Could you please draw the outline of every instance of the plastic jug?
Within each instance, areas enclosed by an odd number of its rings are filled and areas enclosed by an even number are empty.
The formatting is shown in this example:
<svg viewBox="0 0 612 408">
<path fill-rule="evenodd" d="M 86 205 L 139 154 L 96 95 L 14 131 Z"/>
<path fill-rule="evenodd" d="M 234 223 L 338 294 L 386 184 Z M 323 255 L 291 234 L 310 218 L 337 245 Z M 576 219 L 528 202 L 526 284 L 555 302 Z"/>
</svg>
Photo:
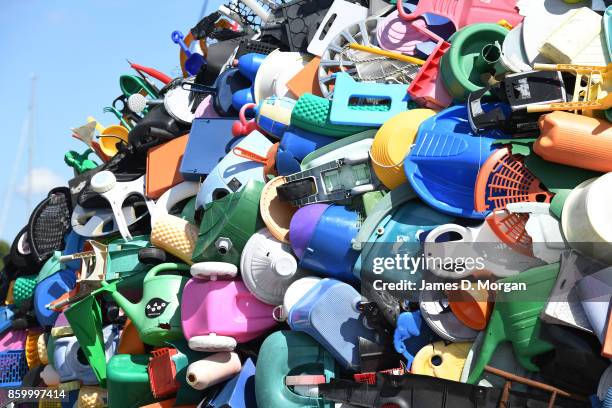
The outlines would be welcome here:
<svg viewBox="0 0 612 408">
<path fill-rule="evenodd" d="M 348 284 L 332 279 L 323 279 L 308 291 L 289 311 L 288 323 L 292 330 L 302 331 L 312 336 L 330 352 L 343 367 L 354 370 L 359 370 L 359 337 L 375 342 L 378 342 L 378 336 L 375 330 L 367 327 L 364 323 L 364 317 L 358 309 L 358 305 L 361 301 L 361 294 Z"/>
<path fill-rule="evenodd" d="M 74 288 L 76 284 L 76 274 L 73 270 L 65 269 L 57 272 L 39 282 L 36 286 L 34 294 L 34 310 L 39 324 L 43 326 L 53 326 L 59 314 L 58 312 L 46 308 L 46 306 Z"/>
<path fill-rule="evenodd" d="M 594 118 L 561 111 L 556 111 L 541 116 L 538 122 L 541 134 L 533 146 L 535 153 L 548 161 L 591 170 L 606 172 L 612 171 L 612 130 L 607 120 Z"/>
<path fill-rule="evenodd" d="M 273 317 L 273 306 L 262 303 L 253 296 L 242 281 L 236 280 L 208 280 L 193 278 L 186 283 L 181 302 L 181 318 L 184 335 L 189 341 L 190 348 L 202 351 L 210 351 L 233 350 L 236 344 L 246 342 L 258 337 L 277 324 Z"/>
<path fill-rule="evenodd" d="M 108 408 L 131 408 L 137 406 L 141 406 L 155 401 L 150 389 L 149 378 L 147 367 L 151 355 L 135 355 L 122 354 L 113 356 L 109 361 L 107 366 L 108 376 Z"/>
<path fill-rule="evenodd" d="M 272 407 L 295 408 L 310 407 L 315 408 L 331 408 L 335 405 L 320 398 L 300 395 L 285 384 L 285 376 L 297 374 L 324 375 L 327 381 L 336 376 L 337 371 L 334 359 L 320 344 L 307 334 L 293 331 L 277 331 L 266 338 L 260 349 L 257 362 L 258 366 L 267 368 L 256 370 L 255 375 L 255 386 L 257 405 L 261 407 Z"/>
<path fill-rule="evenodd" d="M 473 364 L 473 368 L 468 379 L 468 383 L 473 384 L 479 380 L 485 366 L 489 362 L 499 343 L 506 340 L 512 342 L 515 355 L 520 364 L 529 371 L 538 371 L 538 367 L 531 361 L 532 357 L 553 349 L 553 345 L 539 338 L 540 330 L 540 314 L 546 304 L 559 272 L 559 263 L 534 268 L 515 276 L 502 279 L 497 283 L 504 284 L 524 284 L 527 288 L 514 287 L 519 290 L 506 292 L 502 290 L 497 291 L 496 302 L 486 332 L 486 337 L 477 360 Z"/>
<path fill-rule="evenodd" d="M 290 284 L 304 275 L 304 271 L 298 271 L 297 262 L 291 252 L 290 245 L 282 243 L 273 237 L 269 230 L 265 228 L 255 233 L 246 244 L 241 255 L 241 278 L 248 289 L 259 301 L 272 305 L 278 305 L 282 303 L 284 294 Z"/>
<path fill-rule="evenodd" d="M 55 340 L 55 344 L 53 358 L 54 367 L 58 373 L 62 382 L 75 380 L 79 380 L 88 385 L 98 384 L 98 380 L 91 367 L 80 350 L 80 345 L 76 337 L 71 336 L 69 337 L 62 337 Z M 106 357 L 109 358 L 114 354 L 118 344 L 119 336 L 119 330 L 117 326 L 109 325 L 104 328 L 102 332 L 103 333 L 104 345 L 106 352 Z"/>
<path fill-rule="evenodd" d="M 180 321 L 180 312 L 179 308 L 182 292 L 188 278 L 179 274 L 189 270 L 189 266 L 182 264 L 166 263 L 155 266 L 147 273 L 143 281 L 143 297 L 137 304 L 132 303 L 116 290 L 112 290 L 112 284 L 105 283 L 103 284 L 107 289 L 111 288 L 111 295 L 117 304 L 121 307 L 136 326 L 143 342 L 152 345 L 163 345 L 166 341 L 183 337 Z M 177 271 L 175 275 L 159 275 L 160 272 L 168 272 Z"/>
</svg>

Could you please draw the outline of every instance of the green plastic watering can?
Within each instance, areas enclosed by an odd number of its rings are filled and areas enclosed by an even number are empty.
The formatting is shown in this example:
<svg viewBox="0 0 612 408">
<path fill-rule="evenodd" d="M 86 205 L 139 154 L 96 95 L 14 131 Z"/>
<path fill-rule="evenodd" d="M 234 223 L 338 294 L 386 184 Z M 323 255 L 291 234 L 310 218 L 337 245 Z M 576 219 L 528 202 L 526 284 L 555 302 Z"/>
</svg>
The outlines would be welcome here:
<svg viewBox="0 0 612 408">
<path fill-rule="evenodd" d="M 141 339 L 144 343 L 156 346 L 162 346 L 167 341 L 184 338 L 181 325 L 180 302 L 182 291 L 189 278 L 180 272 L 189 272 L 190 266 L 183 264 L 165 263 L 153 267 L 145 276 L 143 282 L 143 295 L 141 301 L 135 304 L 131 302 L 116 290 L 116 284 L 103 282 L 103 287 L 108 290 L 115 301 L 124 311 L 134 324 L 138 331 Z M 176 274 L 159 275 L 160 272 L 176 272 Z"/>
</svg>

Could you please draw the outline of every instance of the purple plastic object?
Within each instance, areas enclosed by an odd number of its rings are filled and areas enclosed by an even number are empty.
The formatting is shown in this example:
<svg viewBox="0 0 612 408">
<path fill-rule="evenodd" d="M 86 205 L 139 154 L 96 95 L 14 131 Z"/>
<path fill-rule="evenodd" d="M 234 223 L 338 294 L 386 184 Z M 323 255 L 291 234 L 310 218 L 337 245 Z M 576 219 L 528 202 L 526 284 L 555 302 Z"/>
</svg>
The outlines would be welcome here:
<svg viewBox="0 0 612 408">
<path fill-rule="evenodd" d="M 324 212 L 331 205 L 327 204 L 313 204 L 300 208 L 291 219 L 289 231 L 290 241 L 293 251 L 298 258 L 301 259 L 307 246 L 310 241 L 319 220 Z"/>
<path fill-rule="evenodd" d="M 195 112 L 195 118 L 204 118 L 208 119 L 213 118 L 220 118 L 220 117 L 215 110 L 213 106 L 213 95 L 207 95 L 198 106 Z"/>
<path fill-rule="evenodd" d="M 70 325 L 68 321 L 65 316 L 64 312 L 62 310 L 58 316 L 57 320 L 55 322 L 54 327 L 63 327 L 68 326 Z"/>
<path fill-rule="evenodd" d="M 418 44 L 430 40 L 430 38 L 415 28 L 415 26 L 426 27 L 426 22 L 421 19 L 410 22 L 405 21 L 400 18 L 396 10 L 382 20 L 377 27 L 377 39 L 381 48 L 388 50 L 410 55 L 414 55 Z"/>
<path fill-rule="evenodd" d="M 26 339 L 27 334 L 26 330 L 10 330 L 0 337 L 0 352 L 12 350 L 21 350 L 25 349 Z"/>
</svg>

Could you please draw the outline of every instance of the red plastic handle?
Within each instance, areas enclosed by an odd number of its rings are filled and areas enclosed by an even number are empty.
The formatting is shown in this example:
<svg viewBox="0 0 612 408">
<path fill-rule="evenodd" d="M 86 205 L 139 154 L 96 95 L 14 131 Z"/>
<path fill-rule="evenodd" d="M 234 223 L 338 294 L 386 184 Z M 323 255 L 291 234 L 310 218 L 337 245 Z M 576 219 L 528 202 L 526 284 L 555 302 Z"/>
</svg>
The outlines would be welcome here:
<svg viewBox="0 0 612 408">
<path fill-rule="evenodd" d="M 165 84 L 171 83 L 172 78 L 161 72 L 153 68 L 147 67 L 139 64 L 131 63 L 130 61 L 130 65 L 134 70 L 141 71 L 158 80 Z"/>
</svg>

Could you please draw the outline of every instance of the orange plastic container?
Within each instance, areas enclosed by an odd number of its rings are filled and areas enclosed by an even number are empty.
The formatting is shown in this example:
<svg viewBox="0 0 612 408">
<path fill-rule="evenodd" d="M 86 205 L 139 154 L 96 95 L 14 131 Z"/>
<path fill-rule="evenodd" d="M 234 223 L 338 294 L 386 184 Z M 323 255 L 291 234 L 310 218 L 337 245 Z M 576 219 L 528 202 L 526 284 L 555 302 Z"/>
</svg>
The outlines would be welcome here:
<svg viewBox="0 0 612 408">
<path fill-rule="evenodd" d="M 131 321 L 128 318 L 121 335 L 118 347 L 117 354 L 145 354 L 145 348 L 144 344 L 140 338 L 137 330 L 135 326 Z"/>
<path fill-rule="evenodd" d="M 534 144 L 534 152 L 548 161 L 586 169 L 604 172 L 612 172 L 612 124 L 604 119 L 598 119 L 560 111 L 556 111 L 540 116 L 539 123 L 541 134 Z"/>
<path fill-rule="evenodd" d="M 185 151 L 188 139 L 188 135 L 184 135 L 158 146 L 149 149 L 147 156 L 146 183 L 146 197 L 153 199 L 157 199 L 167 190 L 184 180 L 179 170 L 180 165 Z"/>
</svg>

